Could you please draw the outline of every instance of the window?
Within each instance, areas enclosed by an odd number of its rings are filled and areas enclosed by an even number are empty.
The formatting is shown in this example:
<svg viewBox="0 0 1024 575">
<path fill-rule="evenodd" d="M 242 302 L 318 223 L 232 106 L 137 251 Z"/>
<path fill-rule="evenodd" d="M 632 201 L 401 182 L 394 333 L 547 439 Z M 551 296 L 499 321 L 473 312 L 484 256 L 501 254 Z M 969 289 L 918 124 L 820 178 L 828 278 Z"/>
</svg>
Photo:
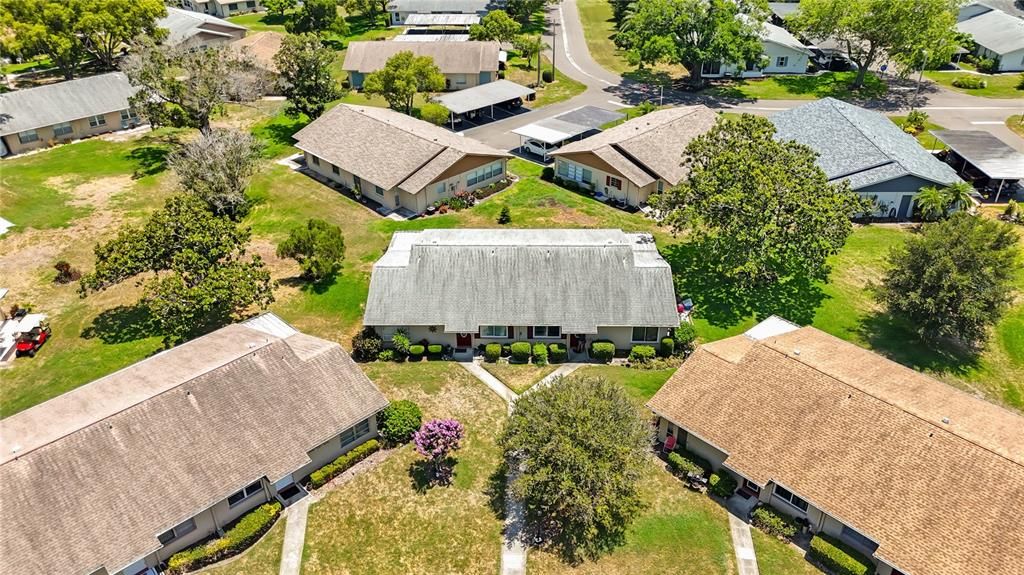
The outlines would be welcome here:
<svg viewBox="0 0 1024 575">
<path fill-rule="evenodd" d="M 90 127 L 94 128 L 106 125 L 106 120 L 105 116 L 101 115 L 97 115 L 89 118 L 89 123 Z"/>
<path fill-rule="evenodd" d="M 783 68 L 788 66 L 788 56 L 778 56 L 776 59 L 776 67 L 778 67 Z"/>
<path fill-rule="evenodd" d="M 455 84 L 466 84 L 466 75 L 464 74 L 454 74 L 453 77 Z"/>
<path fill-rule="evenodd" d="M 499 161 L 473 170 L 467 173 L 467 185 L 471 186 L 477 183 L 488 180 L 501 175 L 502 171 L 502 163 Z"/>
<path fill-rule="evenodd" d="M 721 72 L 721 62 L 707 62 L 702 65 L 702 75 L 719 75 Z"/>
<path fill-rule="evenodd" d="M 317 156 L 313 155 L 311 156 L 312 160 L 312 163 L 317 166 L 321 165 L 320 164 L 320 160 Z"/>
<path fill-rule="evenodd" d="M 369 423 L 369 419 L 365 419 L 356 425 L 355 428 L 357 436 L 361 436 L 369 433 L 370 427 Z"/>
<path fill-rule="evenodd" d="M 508 330 L 507 326 L 482 326 L 481 331 L 481 336 L 487 338 L 508 338 Z"/>
<path fill-rule="evenodd" d="M 190 518 L 171 529 L 159 535 L 158 536 L 158 541 L 165 545 L 172 541 L 185 535 L 195 530 L 196 526 L 195 522 L 193 518 Z"/>
<path fill-rule="evenodd" d="M 249 8 L 255 8 L 256 6 L 256 2 L 252 0 L 250 0 L 246 2 L 246 6 Z"/>
<path fill-rule="evenodd" d="M 378 195 L 383 196 L 384 194 L 384 190 L 379 186 L 375 185 L 375 193 Z"/>
<path fill-rule="evenodd" d="M 439 182 L 437 185 L 435 192 L 439 199 L 440 198 L 444 195 L 446 187 L 446 183 L 444 182 Z"/>
<path fill-rule="evenodd" d="M 262 485 L 260 481 L 257 481 L 229 496 L 228 499 L 229 507 L 233 507 L 240 502 L 257 493 L 262 492 Z"/>
<path fill-rule="evenodd" d="M 862 534 L 844 524 L 840 535 L 845 539 L 873 552 L 878 548 L 878 544 Z"/>
<path fill-rule="evenodd" d="M 760 493 L 760 487 L 749 480 L 744 479 L 744 486 L 749 490 L 754 493 Z"/>
<path fill-rule="evenodd" d="M 134 109 L 130 108 L 129 109 L 120 111 L 120 114 L 122 122 L 127 122 L 130 120 L 137 120 L 138 118 L 137 112 Z"/>
<path fill-rule="evenodd" d="M 340 434 L 341 446 L 344 447 L 354 442 L 359 437 L 369 432 L 369 420 L 363 420 L 351 428 L 347 429 Z"/>
<path fill-rule="evenodd" d="M 53 131 L 54 137 L 58 137 L 72 133 L 73 130 L 70 122 L 62 122 L 64 123 L 55 124 L 53 127 Z"/>
<path fill-rule="evenodd" d="M 658 193 L 662 193 L 664 188 L 664 181 L 658 179 L 657 184 L 657 191 Z"/>
<path fill-rule="evenodd" d="M 18 133 L 18 139 L 21 144 L 26 144 L 40 140 L 36 130 L 32 129 Z"/>
<path fill-rule="evenodd" d="M 808 508 L 808 503 L 788 490 L 778 485 L 775 485 L 774 490 L 774 494 L 799 510 L 806 512 Z"/>
<path fill-rule="evenodd" d="M 533 329 L 533 336 L 536 338 L 561 338 L 560 326 L 535 326 Z"/>
<path fill-rule="evenodd" d="M 606 185 L 617 189 L 621 190 L 622 187 L 622 183 L 620 179 L 612 176 L 606 176 Z"/>
<path fill-rule="evenodd" d="M 338 167 L 337 166 L 332 164 L 331 166 L 332 172 L 332 173 L 336 175 L 340 175 L 340 171 Z"/>
<path fill-rule="evenodd" d="M 659 333 L 660 329 L 656 327 L 634 327 L 632 331 L 632 342 L 657 342 L 659 338 Z"/>
<path fill-rule="evenodd" d="M 579 165 L 563 161 L 559 163 L 559 175 L 565 179 L 567 179 L 588 184 L 592 183 L 592 171 Z"/>
</svg>

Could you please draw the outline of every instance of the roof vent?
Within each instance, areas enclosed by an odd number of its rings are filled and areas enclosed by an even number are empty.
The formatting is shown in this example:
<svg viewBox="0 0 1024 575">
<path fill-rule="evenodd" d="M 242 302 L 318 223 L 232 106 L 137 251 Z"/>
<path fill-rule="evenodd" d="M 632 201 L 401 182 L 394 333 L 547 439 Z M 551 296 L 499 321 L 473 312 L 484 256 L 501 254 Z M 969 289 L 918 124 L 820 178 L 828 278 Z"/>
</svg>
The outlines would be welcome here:
<svg viewBox="0 0 1024 575">
<path fill-rule="evenodd" d="M 258 346 L 257 345 L 255 342 L 249 342 L 246 346 L 250 349 L 252 349 Z"/>
<path fill-rule="evenodd" d="M 949 425 L 951 422 L 951 420 L 947 417 L 943 417 L 941 421 L 942 421 L 943 424 L 945 424 Z"/>
<path fill-rule="evenodd" d="M 794 355 L 799 356 L 800 354 L 800 350 L 798 349 L 794 349 L 793 352 Z"/>
<path fill-rule="evenodd" d="M 18 453 L 22 448 L 20 445 L 16 445 L 11 448 L 11 453 L 14 454 Z"/>
</svg>

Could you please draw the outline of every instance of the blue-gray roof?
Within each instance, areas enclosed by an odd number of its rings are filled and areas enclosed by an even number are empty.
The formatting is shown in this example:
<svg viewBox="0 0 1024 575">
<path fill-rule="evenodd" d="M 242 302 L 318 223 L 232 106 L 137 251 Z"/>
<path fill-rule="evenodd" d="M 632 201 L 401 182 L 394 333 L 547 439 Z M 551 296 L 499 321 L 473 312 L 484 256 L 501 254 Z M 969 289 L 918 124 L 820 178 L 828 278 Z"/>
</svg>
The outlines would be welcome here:
<svg viewBox="0 0 1024 575">
<path fill-rule="evenodd" d="M 854 190 L 900 177 L 910 175 L 943 185 L 948 185 L 960 180 L 954 170 L 922 147 L 919 142 L 883 115 L 831 98 L 825 98 L 772 115 L 771 119 L 777 130 L 776 137 L 781 140 L 792 140 L 809 146 L 819 154 L 818 163 L 830 180 L 847 179 Z"/>
<path fill-rule="evenodd" d="M 10 116 L 6 122 L 0 123 L 0 135 L 6 135 L 122 110 L 129 108 L 128 99 L 139 89 L 132 86 L 125 75 L 119 72 L 104 74 L 0 94 L 0 111 Z"/>
</svg>

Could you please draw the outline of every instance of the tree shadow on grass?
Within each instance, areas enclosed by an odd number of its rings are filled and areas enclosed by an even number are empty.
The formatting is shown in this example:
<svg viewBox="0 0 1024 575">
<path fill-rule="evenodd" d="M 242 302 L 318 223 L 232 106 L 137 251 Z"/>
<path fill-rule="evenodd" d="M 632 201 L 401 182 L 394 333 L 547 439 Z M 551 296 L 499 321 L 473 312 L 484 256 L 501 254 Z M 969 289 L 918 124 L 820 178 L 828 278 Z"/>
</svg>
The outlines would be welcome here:
<svg viewBox="0 0 1024 575">
<path fill-rule="evenodd" d="M 919 371 L 926 371 L 963 377 L 979 366 L 980 358 L 979 351 L 953 342 L 942 344 L 929 343 L 922 340 L 907 322 L 880 310 L 863 318 L 859 326 L 859 333 L 873 350 L 896 362 Z"/>
<path fill-rule="evenodd" d="M 729 281 L 716 270 L 708 250 L 698 241 L 675 244 L 662 249 L 662 254 L 669 263 L 673 272 L 677 293 L 694 301 L 695 314 L 717 327 L 727 327 L 735 325 L 752 316 L 759 320 L 772 315 L 777 315 L 795 323 L 808 324 L 813 321 L 815 311 L 827 296 L 818 284 L 808 277 L 794 277 L 755 287 L 746 287 Z"/>
<path fill-rule="evenodd" d="M 447 485 L 440 484 L 432 480 L 430 473 L 430 463 L 425 459 L 418 459 L 409 464 L 408 473 L 411 487 L 419 494 L 426 494 L 430 489 L 438 487 L 446 487 L 450 486 L 451 482 Z M 451 478 L 454 479 L 454 471 L 457 460 L 453 457 L 448 457 L 439 465 L 450 470 Z"/>
<path fill-rule="evenodd" d="M 98 339 L 106 344 L 116 344 L 127 343 L 161 335 L 147 308 L 143 305 L 136 304 L 130 306 L 122 305 L 101 312 L 81 333 L 81 337 L 85 339 Z"/>
<path fill-rule="evenodd" d="M 170 153 L 170 149 L 166 145 L 160 144 L 142 146 L 135 148 L 128 153 L 128 157 L 136 162 L 136 168 L 132 175 L 132 179 L 140 179 L 144 177 L 161 173 L 167 169 L 167 157 Z"/>
<path fill-rule="evenodd" d="M 494 470 L 488 478 L 485 490 L 485 494 L 488 498 L 488 506 L 496 518 L 503 520 L 506 518 L 507 509 L 506 502 L 508 470 L 509 470 L 507 461 L 502 460 L 501 464 Z"/>
<path fill-rule="evenodd" d="M 339 272 L 317 281 L 311 281 L 301 276 L 293 276 L 279 280 L 279 285 L 297 288 L 304 292 L 312 293 L 317 295 L 321 295 L 329 291 L 337 282 L 341 272 Z"/>
</svg>

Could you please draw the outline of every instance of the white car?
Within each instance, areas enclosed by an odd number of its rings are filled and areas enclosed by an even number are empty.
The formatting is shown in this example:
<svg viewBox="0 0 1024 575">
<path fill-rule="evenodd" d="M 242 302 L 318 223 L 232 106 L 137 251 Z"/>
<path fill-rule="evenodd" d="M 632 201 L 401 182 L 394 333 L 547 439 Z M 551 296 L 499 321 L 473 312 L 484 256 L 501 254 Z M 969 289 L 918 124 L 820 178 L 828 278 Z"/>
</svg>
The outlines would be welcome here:
<svg viewBox="0 0 1024 575">
<path fill-rule="evenodd" d="M 560 148 L 560 144 L 551 144 L 532 139 L 528 139 L 521 145 L 522 149 L 538 156 L 543 157 Z"/>
</svg>

